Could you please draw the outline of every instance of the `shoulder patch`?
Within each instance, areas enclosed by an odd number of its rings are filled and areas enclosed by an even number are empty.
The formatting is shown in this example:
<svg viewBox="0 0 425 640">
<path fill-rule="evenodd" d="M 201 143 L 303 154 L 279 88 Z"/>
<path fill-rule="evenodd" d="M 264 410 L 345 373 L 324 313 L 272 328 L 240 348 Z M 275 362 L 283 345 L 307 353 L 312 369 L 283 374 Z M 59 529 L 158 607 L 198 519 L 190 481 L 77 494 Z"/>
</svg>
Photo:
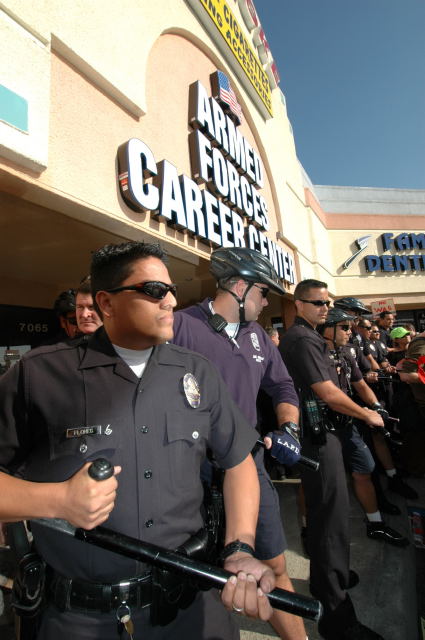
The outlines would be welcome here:
<svg viewBox="0 0 425 640">
<path fill-rule="evenodd" d="M 254 332 L 253 331 L 250 335 L 252 344 L 254 348 L 257 351 L 261 351 L 260 346 L 257 334 Z"/>
</svg>

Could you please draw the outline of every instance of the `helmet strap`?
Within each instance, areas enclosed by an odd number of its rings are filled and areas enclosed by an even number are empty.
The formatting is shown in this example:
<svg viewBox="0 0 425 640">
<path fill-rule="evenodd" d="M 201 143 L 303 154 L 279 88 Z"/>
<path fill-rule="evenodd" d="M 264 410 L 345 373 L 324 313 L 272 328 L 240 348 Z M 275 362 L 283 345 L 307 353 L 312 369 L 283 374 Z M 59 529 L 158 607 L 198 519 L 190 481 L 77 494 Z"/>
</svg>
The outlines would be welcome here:
<svg viewBox="0 0 425 640">
<path fill-rule="evenodd" d="M 254 283 L 247 281 L 247 287 L 242 297 L 237 296 L 234 292 L 227 288 L 222 286 L 220 288 L 226 291 L 232 295 L 237 302 L 239 307 L 239 322 L 242 324 L 246 322 L 245 317 L 245 303 L 246 297 L 250 289 L 253 287 Z"/>
</svg>

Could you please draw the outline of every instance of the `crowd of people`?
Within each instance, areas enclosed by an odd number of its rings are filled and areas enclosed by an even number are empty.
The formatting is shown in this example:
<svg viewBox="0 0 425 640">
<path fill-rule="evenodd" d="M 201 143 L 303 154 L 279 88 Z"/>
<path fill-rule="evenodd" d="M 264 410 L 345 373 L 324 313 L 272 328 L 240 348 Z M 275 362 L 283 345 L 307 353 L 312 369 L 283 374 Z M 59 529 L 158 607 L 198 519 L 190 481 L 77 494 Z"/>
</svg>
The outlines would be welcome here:
<svg viewBox="0 0 425 640">
<path fill-rule="evenodd" d="M 425 337 L 407 326 L 393 328 L 394 314 L 383 313 L 375 322 L 369 310 L 356 298 L 342 298 L 331 303 L 326 282 L 305 279 L 294 289 L 296 319 L 288 331 L 265 330 L 257 323 L 270 291 L 283 296 L 285 292 L 273 267 L 260 253 L 244 248 L 217 249 L 211 255 L 211 272 L 217 283 L 216 296 L 175 312 L 177 289 L 166 267 L 166 257 L 159 245 L 129 242 L 102 247 L 92 255 L 91 273 L 76 288 L 61 293 L 54 304 L 61 330 L 50 343 L 30 351 L 0 379 L 0 521 L 30 521 L 35 550 L 43 561 L 44 610 L 32 627 L 38 640 L 83 638 L 87 640 L 148 637 L 153 640 L 180 637 L 196 640 L 233 640 L 240 636 L 231 611 L 269 621 L 282 640 L 306 640 L 303 618 L 271 607 L 266 595 L 276 586 L 293 592 L 285 561 L 286 542 L 277 494 L 265 466 L 265 452 L 280 468 L 296 466 L 302 454 L 320 462 L 319 472 L 300 464 L 305 548 L 310 558 L 310 592 L 324 607 L 317 629 L 325 640 L 382 640 L 382 636 L 360 623 L 348 592 L 360 579 L 349 567 L 349 502 L 347 471 L 365 515 L 367 537 L 400 547 L 408 546 L 408 540 L 386 524 L 382 514 L 399 511 L 386 495 L 389 490 L 414 500 L 416 495 L 399 469 L 421 474 L 422 459 L 414 459 L 415 443 L 424 435 L 425 389 L 420 357 L 425 356 Z M 211 536 L 218 547 L 213 554 L 233 575 L 220 592 L 203 590 L 178 574 L 174 575 L 68 537 L 37 522 L 40 518 L 59 518 L 89 530 L 103 523 L 118 532 L 172 549 L 188 549 L 206 533 L 196 557 L 211 559 Z M 90 464 L 98 457 L 107 457 L 115 467 L 113 475 L 100 483 L 89 475 Z M 213 486 L 223 497 L 225 518 L 218 517 L 212 530 L 206 498 Z"/>
</svg>

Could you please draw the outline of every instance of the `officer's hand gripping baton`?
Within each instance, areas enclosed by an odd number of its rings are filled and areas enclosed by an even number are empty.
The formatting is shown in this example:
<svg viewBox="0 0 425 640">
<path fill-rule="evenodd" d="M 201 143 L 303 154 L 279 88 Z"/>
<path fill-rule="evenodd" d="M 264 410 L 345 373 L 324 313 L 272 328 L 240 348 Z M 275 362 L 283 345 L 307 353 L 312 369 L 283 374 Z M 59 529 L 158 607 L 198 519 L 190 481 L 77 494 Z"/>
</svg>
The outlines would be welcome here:
<svg viewBox="0 0 425 640">
<path fill-rule="evenodd" d="M 320 464 L 319 462 L 311 458 L 301 455 L 299 460 L 297 463 L 309 468 L 315 471 L 319 471 Z M 263 447 L 267 450 L 264 441 L 258 438 L 257 443 L 257 444 Z"/>
<path fill-rule="evenodd" d="M 182 573 L 200 580 L 211 587 L 222 588 L 233 574 L 221 568 L 188 557 L 180 553 L 168 550 L 158 546 L 114 531 L 100 525 L 92 530 L 78 529 L 66 521 L 61 519 L 40 518 L 33 521 L 39 524 L 71 536 L 79 540 L 114 552 L 127 557 L 172 571 Z M 319 601 L 277 587 L 271 592 L 266 594 L 273 608 L 316 621 L 320 618 L 322 611 L 322 606 Z M 106 479 L 113 474 L 113 467 L 110 462 L 104 459 L 98 459 L 93 462 L 88 471 L 91 477 L 97 480 Z"/>
</svg>

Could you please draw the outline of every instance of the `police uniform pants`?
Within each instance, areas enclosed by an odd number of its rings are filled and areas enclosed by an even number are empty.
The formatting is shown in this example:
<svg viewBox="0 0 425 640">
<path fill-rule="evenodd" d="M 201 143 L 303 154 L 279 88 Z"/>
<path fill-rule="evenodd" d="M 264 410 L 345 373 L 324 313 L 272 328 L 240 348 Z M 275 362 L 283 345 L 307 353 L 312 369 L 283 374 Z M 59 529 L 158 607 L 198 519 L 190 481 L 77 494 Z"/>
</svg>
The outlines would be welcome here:
<svg viewBox="0 0 425 640">
<path fill-rule="evenodd" d="M 327 433 L 327 443 L 319 447 L 312 444 L 309 438 L 304 438 L 302 444 L 303 455 L 320 460 L 320 468 L 317 473 L 303 468 L 301 472 L 307 511 L 307 547 L 310 557 L 310 588 L 312 595 L 322 601 L 325 615 L 333 612 L 346 598 L 346 588 L 348 583 L 349 565 L 349 498 L 340 440 L 332 433 Z"/>
<path fill-rule="evenodd" d="M 216 590 L 205 592 L 200 592 L 191 606 L 185 610 L 180 610 L 176 619 L 166 627 L 156 626 L 151 626 L 149 620 L 149 608 L 133 611 L 132 616 L 134 623 L 134 640 L 169 640 L 173 639 L 196 640 L 238 640 L 240 636 L 232 616 L 222 605 Z M 59 612 L 54 606 L 50 606 L 44 614 L 37 640 L 119 640 L 116 617 L 114 612 L 106 614 L 84 614 L 73 611 Z M 124 631 L 121 637 L 124 640 L 129 639 L 128 634 Z"/>
</svg>

